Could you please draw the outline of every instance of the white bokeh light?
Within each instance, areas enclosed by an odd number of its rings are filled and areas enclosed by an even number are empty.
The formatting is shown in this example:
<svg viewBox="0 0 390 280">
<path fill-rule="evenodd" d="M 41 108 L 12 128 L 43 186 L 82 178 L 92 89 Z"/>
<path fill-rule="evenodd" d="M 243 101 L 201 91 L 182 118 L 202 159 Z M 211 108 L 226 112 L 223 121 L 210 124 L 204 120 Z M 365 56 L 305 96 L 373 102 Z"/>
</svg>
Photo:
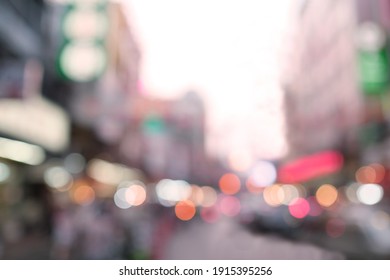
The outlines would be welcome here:
<svg viewBox="0 0 390 280">
<path fill-rule="evenodd" d="M 373 205 L 378 203 L 382 200 L 384 192 L 382 186 L 381 186 L 377 184 L 362 184 L 357 190 L 357 197 L 361 203 L 368 205 Z"/>
</svg>

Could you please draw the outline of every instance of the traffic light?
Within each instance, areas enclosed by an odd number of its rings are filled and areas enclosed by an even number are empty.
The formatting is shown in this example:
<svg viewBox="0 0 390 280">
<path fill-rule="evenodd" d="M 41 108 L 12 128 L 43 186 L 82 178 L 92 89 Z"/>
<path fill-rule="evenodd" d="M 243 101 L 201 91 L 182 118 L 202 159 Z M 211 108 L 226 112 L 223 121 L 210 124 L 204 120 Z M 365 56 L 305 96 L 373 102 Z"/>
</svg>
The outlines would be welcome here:
<svg viewBox="0 0 390 280">
<path fill-rule="evenodd" d="M 58 72 L 63 78 L 77 82 L 88 82 L 96 79 L 103 74 L 106 68 L 108 60 L 106 46 L 106 37 L 108 33 L 109 25 L 109 20 L 107 12 L 107 0 L 74 0 L 67 4 L 61 22 L 61 37 L 62 43 L 56 58 L 56 63 Z"/>
</svg>

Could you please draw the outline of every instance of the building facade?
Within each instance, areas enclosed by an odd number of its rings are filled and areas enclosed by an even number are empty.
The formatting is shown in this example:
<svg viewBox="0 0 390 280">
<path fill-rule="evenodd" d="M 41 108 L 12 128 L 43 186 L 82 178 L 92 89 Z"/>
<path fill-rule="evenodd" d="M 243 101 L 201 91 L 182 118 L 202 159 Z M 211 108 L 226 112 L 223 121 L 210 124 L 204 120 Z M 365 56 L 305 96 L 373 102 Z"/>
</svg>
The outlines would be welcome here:
<svg viewBox="0 0 390 280">
<path fill-rule="evenodd" d="M 288 44 L 291 48 L 282 80 L 285 92 L 285 99 L 286 117 L 290 155 L 292 158 L 328 149 L 345 149 L 354 145 L 357 129 L 362 120 L 363 99 L 358 84 L 355 37 L 357 20 L 355 1 L 351 0 L 341 1 L 301 1 L 297 2 L 293 17 L 292 32 Z"/>
</svg>

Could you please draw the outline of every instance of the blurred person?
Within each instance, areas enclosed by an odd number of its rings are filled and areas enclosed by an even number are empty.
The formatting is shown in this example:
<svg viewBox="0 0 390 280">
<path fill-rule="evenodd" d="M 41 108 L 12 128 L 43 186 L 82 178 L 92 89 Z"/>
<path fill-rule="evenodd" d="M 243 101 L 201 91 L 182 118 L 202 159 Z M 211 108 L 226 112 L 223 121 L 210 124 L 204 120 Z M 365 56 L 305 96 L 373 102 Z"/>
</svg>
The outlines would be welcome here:
<svg viewBox="0 0 390 280">
<path fill-rule="evenodd" d="M 156 220 L 155 227 L 152 234 L 151 260 L 152 259 L 164 259 L 164 253 L 167 248 L 166 247 L 170 240 L 174 234 L 177 226 L 178 220 L 171 212 L 168 212 L 166 208 L 161 208 L 160 211 L 158 220 Z"/>
<path fill-rule="evenodd" d="M 27 233 L 37 233 L 44 236 L 48 236 L 51 234 L 52 226 L 52 213 L 53 211 L 52 196 L 46 185 L 42 183 L 29 183 L 26 191 L 26 196 L 23 202 L 23 218 L 25 225 Z"/>
<path fill-rule="evenodd" d="M 59 207 L 54 215 L 53 224 L 53 233 L 52 235 L 53 243 L 51 255 L 51 258 L 56 259 L 70 259 L 72 245 L 75 239 L 75 232 L 76 228 L 73 219 L 73 208 L 69 207 L 65 208 L 66 207 Z"/>
<path fill-rule="evenodd" d="M 53 252 L 52 258 L 58 259 L 121 259 L 125 258 L 126 253 L 124 252 L 127 247 L 124 229 L 118 221 L 113 211 L 112 204 L 107 201 L 96 201 L 88 205 L 76 206 L 72 209 L 67 208 L 57 213 L 55 221 Z"/>
</svg>

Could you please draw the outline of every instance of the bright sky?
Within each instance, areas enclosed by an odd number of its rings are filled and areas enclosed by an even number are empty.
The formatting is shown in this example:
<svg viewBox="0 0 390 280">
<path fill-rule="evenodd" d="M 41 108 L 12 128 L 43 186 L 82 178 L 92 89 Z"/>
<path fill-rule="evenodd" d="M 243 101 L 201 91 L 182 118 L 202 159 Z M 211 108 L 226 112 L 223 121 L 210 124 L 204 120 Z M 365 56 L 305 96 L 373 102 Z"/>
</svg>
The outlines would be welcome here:
<svg viewBox="0 0 390 280">
<path fill-rule="evenodd" d="M 285 146 L 283 135 L 283 118 L 281 114 L 281 92 L 277 85 L 278 65 L 277 57 L 279 53 L 281 37 L 285 29 L 290 0 L 163 0 L 123 0 L 129 8 L 129 14 L 134 27 L 136 36 L 141 46 L 143 61 L 141 72 L 142 81 L 147 92 L 152 95 L 167 98 L 178 96 L 190 88 L 197 88 L 205 99 L 208 110 L 208 126 L 209 130 L 208 149 L 217 154 L 224 154 L 235 149 L 264 158 L 273 158 L 283 153 Z"/>
</svg>

